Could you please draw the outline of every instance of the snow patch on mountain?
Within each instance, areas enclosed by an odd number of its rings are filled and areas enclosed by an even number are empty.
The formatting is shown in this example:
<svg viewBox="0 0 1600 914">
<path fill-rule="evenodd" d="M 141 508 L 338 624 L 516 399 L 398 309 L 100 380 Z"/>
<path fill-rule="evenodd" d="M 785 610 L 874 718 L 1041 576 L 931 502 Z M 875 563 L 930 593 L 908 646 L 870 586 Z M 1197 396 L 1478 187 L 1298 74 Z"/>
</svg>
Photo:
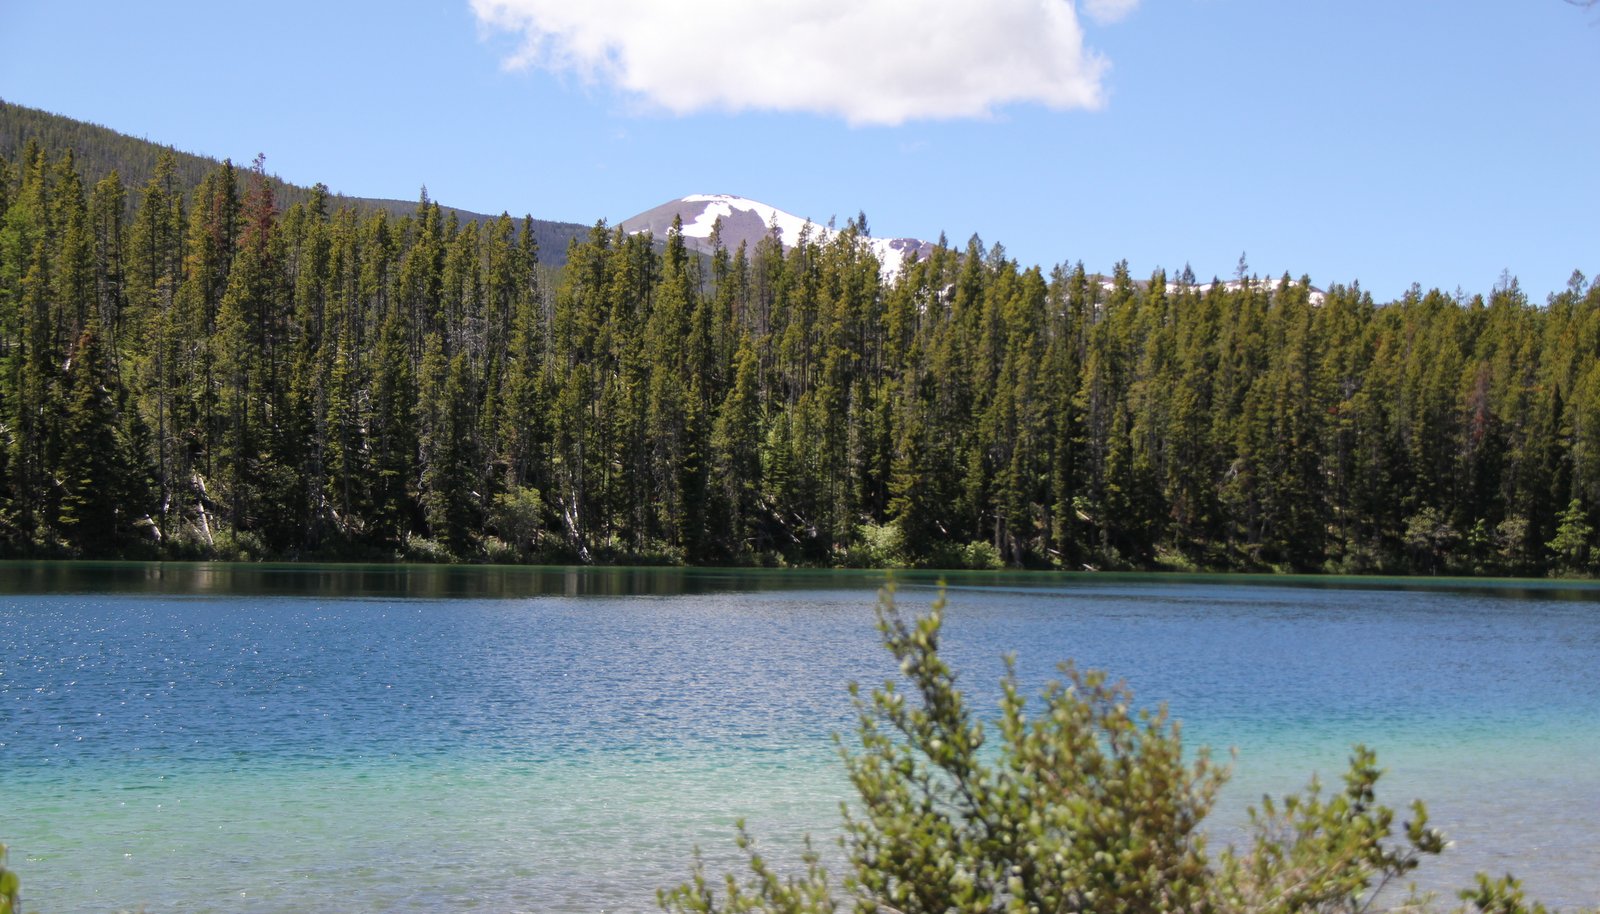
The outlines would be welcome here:
<svg viewBox="0 0 1600 914">
<path fill-rule="evenodd" d="M 657 238 L 665 238 L 675 217 L 682 219 L 682 232 L 686 242 L 693 249 L 709 252 L 713 228 L 721 223 L 720 241 L 726 249 L 735 250 L 742 242 L 752 248 L 764 237 L 774 233 L 785 249 L 795 248 L 804 234 L 816 242 L 826 243 L 834 237 L 836 230 L 757 201 L 735 195 L 719 194 L 694 194 L 661 205 L 623 221 L 620 228 L 631 234 L 650 232 Z M 864 242 L 879 261 L 884 278 L 891 281 L 898 275 L 906 255 L 913 252 L 920 258 L 928 257 L 934 248 L 930 242 L 906 238 L 883 239 L 869 238 Z"/>
<path fill-rule="evenodd" d="M 680 200 L 686 204 L 704 204 L 693 222 L 685 221 L 683 231 L 686 237 L 709 239 L 718 219 L 731 219 L 738 213 L 753 213 L 764 226 L 775 226 L 786 246 L 793 246 L 810 221 L 762 203 L 731 195 L 689 195 Z"/>
</svg>

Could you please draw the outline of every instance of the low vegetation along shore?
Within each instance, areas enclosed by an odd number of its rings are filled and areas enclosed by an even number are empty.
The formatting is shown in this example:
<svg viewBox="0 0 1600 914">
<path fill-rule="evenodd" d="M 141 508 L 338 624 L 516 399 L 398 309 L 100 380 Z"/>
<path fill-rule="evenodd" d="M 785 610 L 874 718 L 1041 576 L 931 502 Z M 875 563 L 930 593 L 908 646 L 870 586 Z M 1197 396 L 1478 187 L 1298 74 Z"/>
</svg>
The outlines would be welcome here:
<svg viewBox="0 0 1600 914">
<path fill-rule="evenodd" d="M 679 236 L 631 236 L 599 224 L 568 247 L 559 270 L 541 266 L 533 220 L 462 219 L 425 196 L 404 216 L 272 181 L 260 161 L 245 171 L 223 162 L 193 182 L 150 144 L 35 117 L 32 135 L 0 163 L 0 551 L 7 557 L 289 558 L 969 567 L 1156 568 L 1539 575 L 1594 573 L 1600 483 L 1600 290 L 1580 274 L 1546 303 L 1531 303 L 1509 276 L 1484 298 L 1420 290 L 1380 303 L 1355 284 L 1316 289 L 1308 277 L 1257 278 L 1242 259 L 1233 279 L 1020 265 L 995 244 L 944 245 L 885 281 L 861 216 L 826 240 L 692 254 Z"/>
<path fill-rule="evenodd" d="M 1248 844 L 1209 853 L 1202 826 L 1228 773 L 1204 751 L 1184 755 L 1179 725 L 1160 712 L 1136 709 L 1130 691 L 1098 672 L 1062 665 L 1063 680 L 1046 686 L 1032 712 L 1012 670 L 1004 676 L 999 720 L 985 726 L 966 704 L 951 667 L 938 654 L 944 597 L 924 617 L 908 618 L 895 605 L 892 589 L 880 597 L 877 620 L 885 646 L 899 662 L 902 678 L 864 695 L 854 688 L 859 746 L 845 750 L 844 760 L 858 797 L 846 810 L 841 844 L 847 858 L 842 879 L 833 879 L 810 850 L 800 865 L 775 866 L 760 856 L 742 825 L 737 840 L 748 853 L 749 873 L 712 880 L 697 863 L 690 881 L 659 895 L 663 909 L 681 914 L 742 911 L 827 912 L 853 910 L 891 914 L 950 914 L 954 912 L 1258 912 L 1350 914 L 1375 910 L 1440 911 L 1437 897 L 1418 893 L 1407 881 L 1428 859 L 1446 851 L 1446 837 L 1429 825 L 1425 804 L 1414 800 L 1404 822 L 1376 797 L 1382 772 L 1373 751 L 1357 746 L 1340 788 L 1326 792 L 1314 779 L 1305 791 L 1251 809 Z M 1478 874 L 1476 885 L 1460 892 L 1458 912 L 1530 914 L 1546 909 L 1526 899 L 1516 878 Z"/>
</svg>

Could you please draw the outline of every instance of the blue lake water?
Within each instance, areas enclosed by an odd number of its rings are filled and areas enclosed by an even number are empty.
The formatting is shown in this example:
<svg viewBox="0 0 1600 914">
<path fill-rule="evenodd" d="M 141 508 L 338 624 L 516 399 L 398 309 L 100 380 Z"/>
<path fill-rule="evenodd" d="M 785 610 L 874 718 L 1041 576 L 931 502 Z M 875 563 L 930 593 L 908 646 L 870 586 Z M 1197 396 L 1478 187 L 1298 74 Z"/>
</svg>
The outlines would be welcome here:
<svg viewBox="0 0 1600 914">
<path fill-rule="evenodd" d="M 830 735 L 853 728 L 846 682 L 878 683 L 894 672 L 873 631 L 874 574 L 842 573 L 0 564 L 0 834 L 23 876 L 27 909 L 44 912 L 473 909 L 487 911 L 653 910 L 655 889 L 683 880 L 696 844 L 715 872 L 737 864 L 730 831 L 739 817 L 781 858 L 804 834 L 836 835 L 839 804 L 849 796 Z M 1422 881 L 1442 889 L 1467 885 L 1474 870 L 1515 871 L 1542 900 L 1566 906 L 1600 903 L 1600 588 L 1579 585 L 1446 583 L 977 575 L 952 579 L 944 645 L 977 709 L 993 709 L 1003 654 L 1015 653 L 1023 678 L 1040 685 L 1067 657 L 1126 679 L 1142 703 L 1167 703 L 1190 744 L 1237 749 L 1234 778 L 1212 825 L 1219 842 L 1237 836 L 1243 807 L 1262 793 L 1298 789 L 1314 770 L 1335 781 L 1352 742 L 1374 746 L 1389 772 L 1379 796 L 1397 808 L 1420 795 L 1455 845 Z M 923 608 L 937 591 L 928 578 L 901 576 L 901 606 Z"/>
</svg>

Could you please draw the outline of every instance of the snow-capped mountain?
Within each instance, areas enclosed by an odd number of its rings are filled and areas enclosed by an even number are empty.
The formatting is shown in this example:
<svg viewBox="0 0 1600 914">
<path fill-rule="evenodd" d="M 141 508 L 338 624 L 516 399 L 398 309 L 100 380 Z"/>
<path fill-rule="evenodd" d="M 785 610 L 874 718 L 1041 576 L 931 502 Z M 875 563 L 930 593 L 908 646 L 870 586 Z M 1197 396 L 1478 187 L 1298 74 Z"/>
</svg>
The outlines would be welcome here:
<svg viewBox="0 0 1600 914">
<path fill-rule="evenodd" d="M 827 227 L 759 202 L 734 195 L 698 194 L 667 202 L 623 221 L 619 226 L 628 233 L 650 232 L 658 239 L 665 239 L 675 217 L 681 217 L 686 244 L 693 249 L 709 252 L 712 228 L 721 220 L 721 242 L 731 252 L 742 242 L 753 248 L 758 241 L 775 230 L 785 249 L 795 246 L 804 228 L 809 225 L 812 239 L 824 241 L 834 233 Z M 919 258 L 928 257 L 934 244 L 922 240 L 902 238 L 891 239 L 871 238 L 867 242 L 882 265 L 885 278 L 897 276 L 906 253 L 915 252 Z"/>
</svg>

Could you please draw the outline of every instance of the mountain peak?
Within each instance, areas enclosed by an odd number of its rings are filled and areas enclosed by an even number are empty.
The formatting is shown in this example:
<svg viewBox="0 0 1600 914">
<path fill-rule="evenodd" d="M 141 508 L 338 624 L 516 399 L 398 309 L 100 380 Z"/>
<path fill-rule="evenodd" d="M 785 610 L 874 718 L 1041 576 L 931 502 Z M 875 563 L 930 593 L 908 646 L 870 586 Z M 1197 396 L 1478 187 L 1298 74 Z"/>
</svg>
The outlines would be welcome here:
<svg viewBox="0 0 1600 914">
<path fill-rule="evenodd" d="M 712 230 L 720 222 L 720 236 L 724 248 L 735 249 L 743 242 L 751 247 L 773 232 L 785 249 L 793 248 L 808 229 L 810 238 L 825 241 L 835 233 L 834 229 L 761 202 L 730 194 L 692 194 L 657 206 L 623 221 L 619 227 L 631 234 L 650 232 L 659 238 L 665 238 L 675 218 L 681 218 L 684 241 L 692 249 L 709 253 Z M 921 258 L 927 257 L 934 247 L 931 243 L 915 239 L 887 239 L 867 238 L 866 243 L 880 262 L 883 275 L 888 280 L 898 275 L 905 254 L 914 251 Z"/>
</svg>

